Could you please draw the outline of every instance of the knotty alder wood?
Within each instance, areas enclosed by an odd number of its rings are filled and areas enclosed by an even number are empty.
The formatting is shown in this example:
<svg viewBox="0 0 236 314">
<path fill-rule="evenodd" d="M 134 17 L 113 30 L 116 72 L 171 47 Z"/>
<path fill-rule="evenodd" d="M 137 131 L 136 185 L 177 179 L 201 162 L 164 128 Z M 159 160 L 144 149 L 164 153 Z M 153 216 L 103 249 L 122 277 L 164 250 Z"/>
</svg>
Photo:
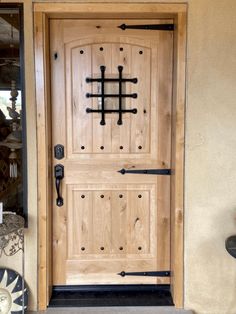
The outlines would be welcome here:
<svg viewBox="0 0 236 314">
<path fill-rule="evenodd" d="M 172 78 L 173 32 L 151 32 L 136 30 L 123 31 L 116 27 L 123 23 L 131 24 L 164 23 L 172 20 L 74 20 L 55 19 L 50 21 L 51 88 L 52 116 L 52 140 L 53 146 L 59 143 L 65 146 L 65 158 L 59 162 L 65 166 L 65 177 L 62 184 L 62 193 L 64 200 L 64 206 L 58 208 L 55 204 L 56 194 L 54 188 L 53 203 L 53 285 L 76 284 L 118 284 L 169 283 L 169 278 L 162 278 L 133 276 L 124 278 L 116 274 L 122 271 L 170 270 L 170 178 L 132 174 L 122 176 L 118 171 L 122 168 L 170 168 Z M 118 114 L 105 114 L 106 125 L 100 126 L 101 115 L 97 113 L 86 113 L 86 108 L 98 109 L 101 104 L 99 98 L 86 98 L 86 93 L 99 93 L 99 83 L 86 83 L 86 77 L 101 77 L 100 65 L 106 66 L 105 77 L 118 78 L 118 65 L 123 66 L 123 78 L 138 78 L 138 83 L 123 83 L 123 94 L 138 93 L 138 99 L 124 99 L 122 104 L 125 109 L 137 108 L 137 114 L 128 113 L 123 115 L 123 125 L 117 125 Z M 105 99 L 105 107 L 118 108 L 118 99 Z M 117 83 L 106 83 L 105 92 L 117 93 Z M 52 155 L 53 167 L 58 161 Z"/>
<path fill-rule="evenodd" d="M 172 128 L 173 126 L 172 139 L 172 164 L 173 174 L 171 177 L 171 254 L 171 268 L 173 275 L 171 278 L 171 284 L 172 294 L 176 307 L 183 307 L 184 268 L 184 242 L 183 238 L 184 232 L 184 156 L 185 130 L 185 126 L 184 122 L 185 118 L 185 82 L 186 60 L 186 13 L 182 12 L 177 15 L 175 22 L 178 26 L 178 32 L 175 32 L 174 45 L 175 56 L 174 59 L 174 71 L 173 102 L 174 104 L 173 109 Z"/>
<path fill-rule="evenodd" d="M 51 243 L 51 234 L 50 230 L 51 222 L 51 171 L 51 164 L 48 159 L 48 147 L 51 145 L 50 140 L 50 121 L 50 109 L 48 99 L 49 94 L 48 65 L 48 56 L 45 48 L 48 47 L 47 36 L 48 33 L 43 31 L 47 28 L 47 21 L 42 13 L 35 13 L 34 20 L 36 26 L 35 29 L 35 54 L 36 74 L 36 78 L 37 122 L 37 131 L 38 171 L 39 174 L 38 179 L 38 200 L 39 222 L 39 265 L 40 279 L 38 282 L 38 292 L 39 308 L 44 308 L 46 303 L 48 304 L 51 292 L 52 280 L 52 270 L 51 247 L 47 244 Z"/>
<path fill-rule="evenodd" d="M 106 3 L 107 1 L 103 1 L 103 3 L 90 3 L 85 4 L 85 3 L 35 3 L 34 6 L 34 12 L 41 12 L 53 14 L 69 14 L 73 17 L 73 14 L 83 14 L 88 17 L 97 17 L 98 13 L 101 18 L 103 18 L 116 15 L 116 17 L 121 17 L 121 13 L 122 14 L 129 17 L 143 18 L 141 17 L 155 18 L 168 16 L 169 17 L 177 13 L 186 12 L 186 4 L 155 3 L 154 1 L 150 1 L 148 4 L 142 3 L 127 3 L 130 1 L 124 0 L 126 3 L 110 3 Z"/>
<path fill-rule="evenodd" d="M 38 295 L 39 305 L 39 310 L 45 310 L 47 306 L 50 297 L 49 292 L 49 286 L 50 268 L 47 262 L 48 258 L 48 253 L 51 248 L 50 237 L 47 236 L 53 226 L 47 218 L 48 210 L 47 195 L 50 187 L 47 183 L 48 168 L 46 156 L 50 156 L 50 148 L 47 144 L 47 138 L 50 137 L 47 110 L 48 104 L 45 97 L 50 95 L 48 85 L 46 82 L 47 72 L 48 69 L 45 63 L 46 53 L 49 44 L 45 42 L 46 35 L 48 30 L 46 22 L 48 18 L 112 18 L 116 17 L 139 18 L 165 18 L 170 17 L 174 18 L 175 29 L 174 34 L 174 64 L 173 109 L 174 113 L 172 117 L 172 165 L 174 177 L 171 180 L 171 214 L 172 218 L 171 231 L 171 283 L 175 306 L 179 309 L 183 307 L 183 203 L 183 172 L 184 150 L 184 119 L 185 95 L 186 33 L 186 20 L 187 4 L 160 4 L 153 1 L 148 1 L 151 3 L 134 3 L 130 4 L 118 2 L 116 3 L 93 3 L 91 1 L 87 3 L 34 3 L 33 6 L 35 13 L 34 25 L 35 33 L 35 53 L 36 75 L 37 107 L 38 163 L 39 175 L 38 182 L 39 200 L 38 204 L 39 220 L 39 269 L 38 273 L 39 285 Z M 88 174 L 85 169 L 82 177 L 87 178 Z M 161 168 L 161 164 L 157 163 L 157 168 Z M 113 13 L 109 12 L 112 10 L 110 6 L 114 7 Z M 145 165 L 140 164 L 140 168 L 144 168 Z M 83 165 L 83 159 L 79 162 Z M 84 164 L 86 168 L 86 160 Z"/>
</svg>

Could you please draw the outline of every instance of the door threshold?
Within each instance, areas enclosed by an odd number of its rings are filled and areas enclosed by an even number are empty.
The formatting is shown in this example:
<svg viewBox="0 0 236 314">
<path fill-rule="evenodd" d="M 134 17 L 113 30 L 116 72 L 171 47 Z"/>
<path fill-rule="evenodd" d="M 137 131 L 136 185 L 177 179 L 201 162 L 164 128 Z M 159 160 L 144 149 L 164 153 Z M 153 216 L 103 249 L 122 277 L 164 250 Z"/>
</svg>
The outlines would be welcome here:
<svg viewBox="0 0 236 314">
<path fill-rule="evenodd" d="M 72 285 L 70 286 L 53 286 L 52 296 L 48 307 L 98 307 L 121 306 L 174 306 L 170 290 L 170 285 Z"/>
</svg>

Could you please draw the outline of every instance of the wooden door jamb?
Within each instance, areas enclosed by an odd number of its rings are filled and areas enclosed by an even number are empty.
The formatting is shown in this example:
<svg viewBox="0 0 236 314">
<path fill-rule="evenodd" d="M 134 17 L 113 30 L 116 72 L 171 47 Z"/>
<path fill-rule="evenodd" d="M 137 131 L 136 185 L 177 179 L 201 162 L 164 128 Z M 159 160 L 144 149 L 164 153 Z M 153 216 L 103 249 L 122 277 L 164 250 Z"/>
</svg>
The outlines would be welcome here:
<svg viewBox="0 0 236 314">
<path fill-rule="evenodd" d="M 50 64 L 48 33 L 48 22 L 50 18 L 81 17 L 118 17 L 122 18 L 137 17 L 153 18 L 168 17 L 174 18 L 175 29 L 174 34 L 174 65 L 173 88 L 172 149 L 171 203 L 171 285 L 173 298 L 176 308 L 183 308 L 184 304 L 184 244 L 183 240 L 184 206 L 184 158 L 185 102 L 185 80 L 186 58 L 186 25 L 187 5 L 182 3 L 178 4 L 162 3 L 125 3 L 121 1 L 116 3 L 47 3 L 34 3 L 34 24 L 36 89 L 38 156 L 38 310 L 45 310 L 49 302 L 51 283 L 52 265 L 51 248 L 52 244 L 51 229 L 51 149 L 51 140 L 50 83 L 50 75 L 49 62 Z"/>
</svg>

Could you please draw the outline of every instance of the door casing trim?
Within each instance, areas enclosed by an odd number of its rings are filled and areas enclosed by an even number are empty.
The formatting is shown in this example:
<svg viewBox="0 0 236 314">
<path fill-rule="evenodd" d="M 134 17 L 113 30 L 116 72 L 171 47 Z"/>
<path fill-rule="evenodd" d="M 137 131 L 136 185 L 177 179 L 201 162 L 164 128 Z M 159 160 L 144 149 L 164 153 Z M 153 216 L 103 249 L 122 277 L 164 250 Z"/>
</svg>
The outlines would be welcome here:
<svg viewBox="0 0 236 314">
<path fill-rule="evenodd" d="M 34 3 L 34 22 L 35 56 L 36 94 L 37 118 L 38 183 L 38 310 L 45 310 L 49 302 L 52 286 L 52 261 L 51 194 L 52 179 L 51 158 L 51 135 L 50 82 L 50 61 L 48 32 L 49 34 L 49 18 L 56 18 L 132 18 L 173 18 L 175 26 L 174 35 L 174 64 L 173 87 L 172 144 L 171 207 L 171 286 L 173 299 L 176 308 L 183 308 L 184 304 L 184 241 L 183 237 L 184 231 L 184 157 L 185 135 L 185 98 L 186 66 L 186 34 L 187 4 L 181 3 L 160 3 L 152 2 L 148 3 L 134 2 L 114 2 L 95 3 L 91 2 L 71 3 Z"/>
</svg>

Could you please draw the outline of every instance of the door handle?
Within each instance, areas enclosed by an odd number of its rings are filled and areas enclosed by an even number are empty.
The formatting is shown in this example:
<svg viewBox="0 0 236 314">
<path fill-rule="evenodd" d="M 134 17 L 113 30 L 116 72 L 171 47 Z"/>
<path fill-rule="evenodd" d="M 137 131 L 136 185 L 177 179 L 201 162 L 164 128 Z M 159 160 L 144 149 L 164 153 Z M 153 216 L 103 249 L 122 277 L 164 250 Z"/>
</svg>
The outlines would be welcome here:
<svg viewBox="0 0 236 314">
<path fill-rule="evenodd" d="M 55 179 L 56 191 L 57 192 L 56 205 L 60 207 L 64 205 L 63 199 L 60 193 L 61 189 L 61 182 L 64 177 L 64 166 L 60 164 L 56 164 L 54 168 Z"/>
</svg>

